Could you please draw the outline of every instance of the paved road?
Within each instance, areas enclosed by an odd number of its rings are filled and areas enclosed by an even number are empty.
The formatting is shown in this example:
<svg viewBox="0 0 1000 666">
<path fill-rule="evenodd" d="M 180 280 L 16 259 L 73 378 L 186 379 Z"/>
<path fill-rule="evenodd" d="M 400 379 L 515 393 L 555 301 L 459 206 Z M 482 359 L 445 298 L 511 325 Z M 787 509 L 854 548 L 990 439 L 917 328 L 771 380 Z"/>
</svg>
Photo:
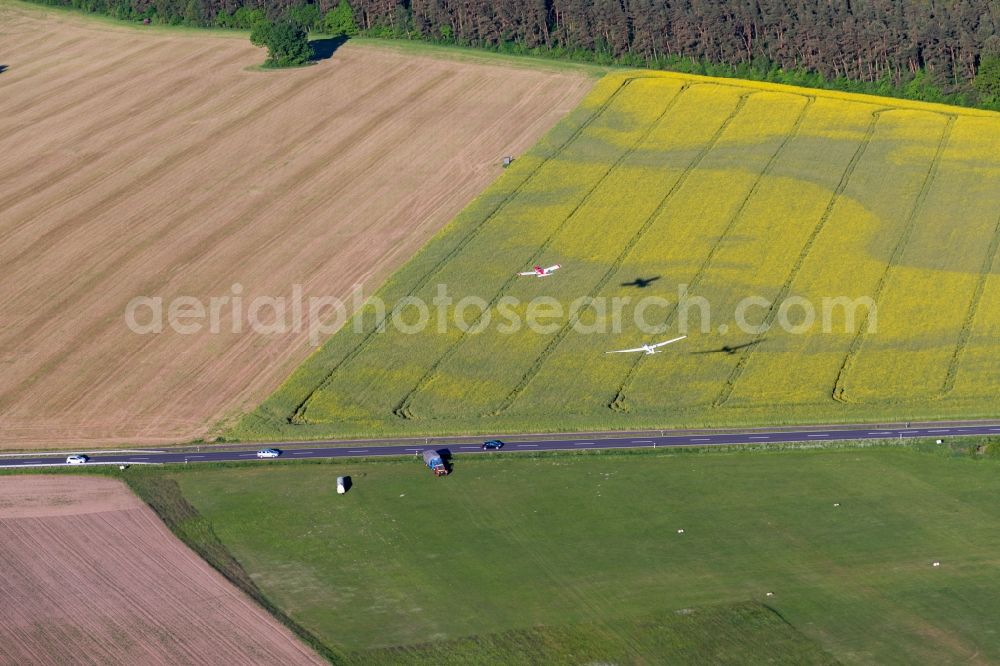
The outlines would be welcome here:
<svg viewBox="0 0 1000 666">
<path fill-rule="evenodd" d="M 502 451 L 548 451 L 594 449 L 642 448 L 795 442 L 815 442 L 864 439 L 908 439 L 918 437 L 942 438 L 963 435 L 1000 435 L 1000 425 L 936 426 L 932 424 L 913 428 L 894 428 L 812 429 L 797 431 L 772 431 L 755 430 L 742 433 L 669 435 L 644 437 L 605 437 L 588 439 L 568 437 L 547 440 L 509 441 Z M 122 464 L 193 463 L 227 461 L 255 461 L 258 446 L 244 450 L 189 452 L 136 451 L 94 454 L 90 458 L 89 463 Z M 273 444 L 275 448 L 284 449 L 280 459 L 293 459 L 414 455 L 429 447 L 413 443 L 401 445 L 373 445 L 355 444 L 348 446 L 334 442 L 313 442 L 315 443 Z M 22 457 L 0 457 L 0 467 L 14 467 L 65 464 L 61 453 L 58 457 L 26 454 Z M 482 453 L 479 440 L 471 440 L 467 443 L 431 444 L 433 448 L 446 449 L 453 454 Z"/>
</svg>

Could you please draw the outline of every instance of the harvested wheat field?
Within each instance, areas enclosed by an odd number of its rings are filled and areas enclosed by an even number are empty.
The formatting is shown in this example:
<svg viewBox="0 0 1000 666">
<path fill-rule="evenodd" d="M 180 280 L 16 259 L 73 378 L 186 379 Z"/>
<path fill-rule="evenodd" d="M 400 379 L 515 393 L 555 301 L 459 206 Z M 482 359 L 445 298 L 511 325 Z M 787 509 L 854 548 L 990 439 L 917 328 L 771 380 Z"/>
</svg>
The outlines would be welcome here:
<svg viewBox="0 0 1000 666">
<path fill-rule="evenodd" d="M 0 559 L 5 565 L 0 582 L 0 664 L 61 664 L 68 663 L 139 664 L 220 663 L 243 664 L 311 664 L 324 662 L 268 614 L 230 584 L 172 535 L 155 514 L 116 479 L 60 476 L 6 477 L 0 487 Z"/>
<path fill-rule="evenodd" d="M 146 31 L 13 4 L 0 4 L 0 171 L 0 424 L 0 448 L 162 443 L 204 436 L 213 426 L 257 404 L 312 350 L 307 319 L 310 297 L 346 297 L 357 283 L 371 290 L 500 173 L 500 157 L 526 150 L 588 91 L 592 79 L 575 72 L 499 66 L 483 59 L 438 59 L 350 42 L 311 67 L 285 71 L 252 70 L 264 57 L 245 37 L 178 31 Z M 163 333 L 134 333 L 125 323 L 126 306 L 136 297 L 161 298 Z M 169 303 L 181 296 L 194 297 L 180 307 L 207 309 L 201 332 L 181 334 L 168 324 Z M 266 331 L 250 332 L 251 303 L 260 296 L 288 299 L 280 334 L 275 306 L 261 300 L 256 314 Z M 137 309 L 136 322 L 149 330 L 158 319 L 152 306 Z M 210 298 L 218 299 L 218 333 L 210 333 Z M 297 294 L 304 300 L 302 326 L 294 326 Z"/>
</svg>

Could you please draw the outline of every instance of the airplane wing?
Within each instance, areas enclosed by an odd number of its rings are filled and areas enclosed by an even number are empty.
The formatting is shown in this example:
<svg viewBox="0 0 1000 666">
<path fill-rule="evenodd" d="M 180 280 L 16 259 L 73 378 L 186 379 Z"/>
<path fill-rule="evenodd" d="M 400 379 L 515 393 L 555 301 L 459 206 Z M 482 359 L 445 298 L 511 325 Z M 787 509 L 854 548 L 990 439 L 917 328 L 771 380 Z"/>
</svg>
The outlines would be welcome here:
<svg viewBox="0 0 1000 666">
<path fill-rule="evenodd" d="M 524 272 L 519 272 L 518 275 L 523 276 L 535 276 L 539 274 L 535 271 L 534 270 L 530 271 Z"/>
<path fill-rule="evenodd" d="M 666 341 L 651 345 L 653 348 L 657 348 L 679 341 L 686 338 L 688 336 L 682 336 Z"/>
<path fill-rule="evenodd" d="M 615 353 L 624 353 L 637 352 L 646 351 L 642 347 L 638 348 L 621 350 L 607 351 L 606 354 Z"/>
<path fill-rule="evenodd" d="M 561 265 L 557 264 L 543 269 L 544 273 L 549 273 L 559 269 L 561 268 Z"/>
</svg>

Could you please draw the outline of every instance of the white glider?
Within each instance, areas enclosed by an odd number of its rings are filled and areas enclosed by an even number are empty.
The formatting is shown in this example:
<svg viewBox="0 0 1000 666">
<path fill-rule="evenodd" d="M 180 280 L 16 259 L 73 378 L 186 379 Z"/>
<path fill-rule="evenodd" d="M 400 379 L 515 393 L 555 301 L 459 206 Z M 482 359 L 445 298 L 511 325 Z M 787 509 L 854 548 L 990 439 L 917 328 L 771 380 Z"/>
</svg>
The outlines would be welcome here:
<svg viewBox="0 0 1000 666">
<path fill-rule="evenodd" d="M 517 273 L 522 276 L 547 277 L 562 267 L 558 264 L 557 264 L 552 266 L 544 268 L 537 265 L 530 271 Z"/>
<path fill-rule="evenodd" d="M 609 351 L 605 354 L 618 353 L 622 353 L 643 352 L 647 354 L 653 354 L 658 353 L 657 348 L 673 343 L 686 338 L 688 336 L 680 336 L 680 337 L 654 344 L 645 344 L 640 347 L 630 349 Z"/>
</svg>

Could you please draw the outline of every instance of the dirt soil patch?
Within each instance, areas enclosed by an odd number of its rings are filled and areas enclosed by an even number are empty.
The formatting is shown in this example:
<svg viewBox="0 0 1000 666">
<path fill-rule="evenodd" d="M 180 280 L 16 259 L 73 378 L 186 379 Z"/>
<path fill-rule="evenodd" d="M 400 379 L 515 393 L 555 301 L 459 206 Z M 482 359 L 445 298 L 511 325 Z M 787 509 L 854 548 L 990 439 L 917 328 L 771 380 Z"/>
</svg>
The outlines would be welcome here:
<svg viewBox="0 0 1000 666">
<path fill-rule="evenodd" d="M 4 478 L 0 486 L 0 559 L 5 565 L 0 587 L 0 664 L 98 663 L 103 664 L 325 664 L 285 628 L 176 539 L 154 513 L 117 480 L 103 478 L 26 476 Z"/>
</svg>

